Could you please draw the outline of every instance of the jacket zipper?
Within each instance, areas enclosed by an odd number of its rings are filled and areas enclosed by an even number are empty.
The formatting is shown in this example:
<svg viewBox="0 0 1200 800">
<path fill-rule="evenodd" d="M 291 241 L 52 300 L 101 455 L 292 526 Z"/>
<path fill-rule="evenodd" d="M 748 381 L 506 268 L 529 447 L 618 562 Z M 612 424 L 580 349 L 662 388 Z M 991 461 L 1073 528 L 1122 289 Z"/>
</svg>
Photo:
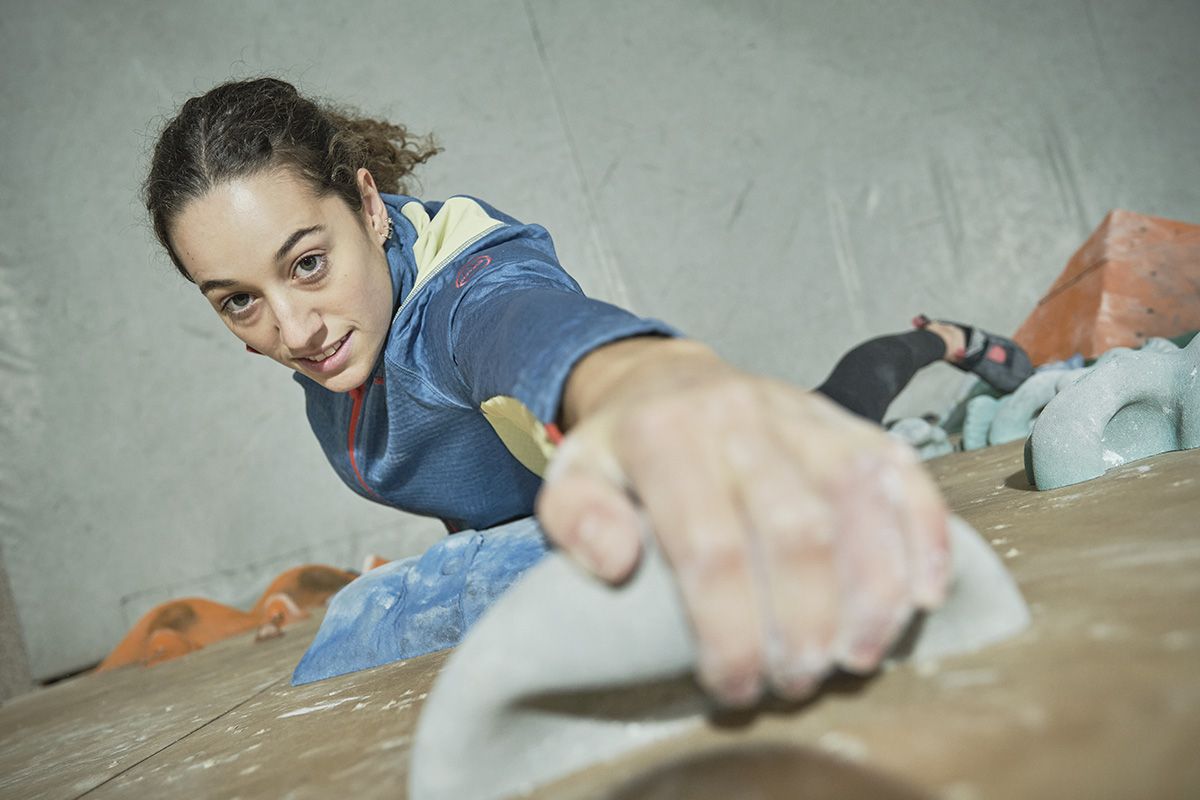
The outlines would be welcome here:
<svg viewBox="0 0 1200 800">
<path fill-rule="evenodd" d="M 367 484 L 357 465 L 355 446 L 356 434 L 366 390 L 367 384 L 363 385 L 351 390 L 353 401 L 348 429 L 347 444 L 347 450 L 352 470 L 360 486 L 372 496 L 378 498 L 378 494 Z"/>
</svg>

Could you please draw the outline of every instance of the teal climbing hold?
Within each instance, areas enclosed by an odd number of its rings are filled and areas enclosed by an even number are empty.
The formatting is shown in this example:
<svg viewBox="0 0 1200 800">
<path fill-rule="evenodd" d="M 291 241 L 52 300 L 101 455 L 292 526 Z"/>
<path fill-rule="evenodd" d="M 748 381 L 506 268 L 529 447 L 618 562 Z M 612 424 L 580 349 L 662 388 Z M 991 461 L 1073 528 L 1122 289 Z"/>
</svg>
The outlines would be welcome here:
<svg viewBox="0 0 1200 800">
<path fill-rule="evenodd" d="M 962 427 L 962 441 L 964 450 L 975 450 L 988 446 L 988 436 L 992 422 L 995 416 L 998 403 L 997 398 L 989 395 L 980 395 L 970 399 L 966 405 L 966 414 Z"/>
<path fill-rule="evenodd" d="M 898 420 L 889 429 L 890 435 L 903 441 L 915 448 L 921 460 L 926 460 L 954 452 L 954 445 L 949 441 L 946 433 L 942 428 L 920 417 L 911 417 Z"/>
<path fill-rule="evenodd" d="M 1053 370 L 1040 372 L 1030 377 L 1013 393 L 1001 399 L 996 409 L 988 434 L 988 443 L 992 446 L 1026 438 L 1031 432 L 1037 418 L 1044 408 L 1057 394 L 1080 378 L 1087 369 Z"/>
</svg>

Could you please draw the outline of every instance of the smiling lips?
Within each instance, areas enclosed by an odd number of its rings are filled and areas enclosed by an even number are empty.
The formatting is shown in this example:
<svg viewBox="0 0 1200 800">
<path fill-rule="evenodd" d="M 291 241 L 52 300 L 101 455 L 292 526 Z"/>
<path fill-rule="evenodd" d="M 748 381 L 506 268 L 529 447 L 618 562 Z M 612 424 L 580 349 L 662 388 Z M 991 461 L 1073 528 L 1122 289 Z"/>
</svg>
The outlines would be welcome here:
<svg viewBox="0 0 1200 800">
<path fill-rule="evenodd" d="M 302 357 L 298 360 L 305 361 L 309 368 L 319 372 L 327 372 L 339 367 L 346 358 L 348 351 L 345 345 L 352 334 L 348 333 L 332 345 L 313 357 Z"/>
</svg>

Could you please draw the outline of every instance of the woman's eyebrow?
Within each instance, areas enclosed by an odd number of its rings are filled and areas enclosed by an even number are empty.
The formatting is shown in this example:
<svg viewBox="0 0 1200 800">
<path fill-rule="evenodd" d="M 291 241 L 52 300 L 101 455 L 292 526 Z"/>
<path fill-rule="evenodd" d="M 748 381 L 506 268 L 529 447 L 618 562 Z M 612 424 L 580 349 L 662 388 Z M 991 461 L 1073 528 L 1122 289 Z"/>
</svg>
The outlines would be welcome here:
<svg viewBox="0 0 1200 800">
<path fill-rule="evenodd" d="M 296 230 L 286 239 L 275 255 L 275 261 L 281 261 L 296 244 L 307 235 L 324 230 L 324 225 L 316 225 Z M 204 296 L 214 289 L 225 288 L 236 285 L 237 281 L 226 279 L 204 281 L 199 285 L 199 289 Z"/>
<path fill-rule="evenodd" d="M 324 230 L 324 225 L 315 225 L 310 227 L 299 229 L 292 233 L 285 241 L 276 253 L 275 258 L 276 262 L 282 260 L 295 245 L 304 237 L 311 233 Z"/>
<path fill-rule="evenodd" d="M 198 287 L 202 294 L 206 295 L 214 289 L 230 287 L 236 285 L 237 281 L 226 279 L 210 280 L 202 282 Z"/>
</svg>

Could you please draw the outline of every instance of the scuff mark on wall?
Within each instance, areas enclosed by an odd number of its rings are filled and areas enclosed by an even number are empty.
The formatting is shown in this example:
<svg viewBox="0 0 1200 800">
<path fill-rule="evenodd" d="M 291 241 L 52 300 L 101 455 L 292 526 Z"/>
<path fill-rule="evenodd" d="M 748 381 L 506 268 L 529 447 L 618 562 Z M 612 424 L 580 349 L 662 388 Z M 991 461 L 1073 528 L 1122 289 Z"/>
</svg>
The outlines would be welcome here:
<svg viewBox="0 0 1200 800">
<path fill-rule="evenodd" d="M 1093 11 L 1090 0 L 1083 0 L 1084 13 L 1087 19 L 1090 33 L 1099 64 L 1100 73 L 1105 85 L 1111 85 L 1111 79 L 1106 56 Z"/>
<path fill-rule="evenodd" d="M 745 184 L 739 193 L 736 198 L 729 218 L 725 226 L 728 231 L 733 225 L 741 215 L 744 209 L 746 199 L 754 186 L 755 181 L 752 177 Z"/>
<path fill-rule="evenodd" d="M 1076 172 L 1072 163 L 1071 154 L 1066 140 L 1057 121 L 1047 113 L 1043 126 L 1045 161 L 1053 176 L 1063 211 L 1075 224 L 1081 239 L 1085 239 L 1090 232 L 1092 227 L 1085 206 Z"/>
<path fill-rule="evenodd" d="M 952 270 L 960 269 L 962 265 L 962 252 L 964 237 L 964 231 L 960 199 L 948 167 L 943 157 L 936 153 L 929 156 L 929 170 L 951 259 Z"/>
<path fill-rule="evenodd" d="M 595 198 L 595 193 L 589 185 L 581 159 L 579 148 L 564 109 L 559 86 L 554 71 L 550 66 L 544 41 L 532 8 L 526 0 L 523 5 L 528 22 L 532 41 L 536 52 L 543 77 L 550 89 L 556 111 L 568 148 L 577 181 L 586 204 L 589 230 L 588 234 L 598 258 L 606 285 L 601 296 L 620 306 L 636 313 L 636 307 L 618 261 L 607 243 L 603 228 L 602 219 Z"/>
<path fill-rule="evenodd" d="M 864 302 L 859 268 L 854 256 L 853 247 L 845 206 L 834 184 L 834 180 L 831 176 L 826 179 L 826 198 L 827 212 L 835 259 L 846 295 L 848 310 L 856 332 L 862 335 L 866 330 L 866 324 L 863 310 Z"/>
</svg>

